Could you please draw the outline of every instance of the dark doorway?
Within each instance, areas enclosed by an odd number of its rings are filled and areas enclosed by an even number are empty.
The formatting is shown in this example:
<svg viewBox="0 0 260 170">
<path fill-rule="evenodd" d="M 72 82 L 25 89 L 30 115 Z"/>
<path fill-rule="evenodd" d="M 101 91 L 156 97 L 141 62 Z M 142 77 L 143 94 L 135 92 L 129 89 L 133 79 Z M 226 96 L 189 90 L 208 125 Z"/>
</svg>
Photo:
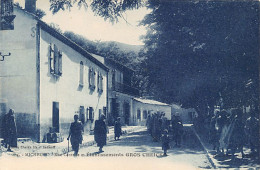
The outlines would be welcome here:
<svg viewBox="0 0 260 170">
<path fill-rule="evenodd" d="M 119 115 L 119 104 L 117 102 L 116 98 L 113 98 L 112 101 L 112 114 L 115 121 L 116 119 Z"/>
<path fill-rule="evenodd" d="M 124 112 L 125 116 L 124 114 L 125 118 L 125 124 L 128 125 L 129 125 L 130 115 L 130 107 L 129 103 L 124 103 Z"/>
<path fill-rule="evenodd" d="M 53 102 L 53 108 L 52 119 L 52 123 L 53 129 L 55 132 L 59 132 L 59 102 Z"/>
</svg>

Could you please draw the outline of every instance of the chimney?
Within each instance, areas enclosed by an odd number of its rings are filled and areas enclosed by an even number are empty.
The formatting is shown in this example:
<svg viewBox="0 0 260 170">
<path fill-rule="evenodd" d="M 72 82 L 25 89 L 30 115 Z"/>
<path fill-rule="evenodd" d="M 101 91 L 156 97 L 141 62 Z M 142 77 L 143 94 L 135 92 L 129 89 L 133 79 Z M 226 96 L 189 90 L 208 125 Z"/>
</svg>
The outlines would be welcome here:
<svg viewBox="0 0 260 170">
<path fill-rule="evenodd" d="M 25 10 L 31 13 L 34 13 L 35 15 L 36 7 L 36 0 L 25 0 Z"/>
</svg>

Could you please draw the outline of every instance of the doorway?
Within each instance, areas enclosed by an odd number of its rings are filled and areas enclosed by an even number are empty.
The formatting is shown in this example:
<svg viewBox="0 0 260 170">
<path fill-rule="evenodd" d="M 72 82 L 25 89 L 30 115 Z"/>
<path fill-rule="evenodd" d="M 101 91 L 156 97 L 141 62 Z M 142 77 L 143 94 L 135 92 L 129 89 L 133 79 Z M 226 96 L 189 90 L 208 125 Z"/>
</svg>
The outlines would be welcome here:
<svg viewBox="0 0 260 170">
<path fill-rule="evenodd" d="M 52 117 L 52 123 L 53 131 L 59 133 L 59 102 L 53 102 L 53 106 Z"/>
<path fill-rule="evenodd" d="M 129 103 L 126 103 L 125 101 L 124 106 L 124 110 L 125 116 L 124 114 L 125 118 L 125 124 L 128 125 L 129 125 L 130 119 L 130 107 Z"/>
</svg>

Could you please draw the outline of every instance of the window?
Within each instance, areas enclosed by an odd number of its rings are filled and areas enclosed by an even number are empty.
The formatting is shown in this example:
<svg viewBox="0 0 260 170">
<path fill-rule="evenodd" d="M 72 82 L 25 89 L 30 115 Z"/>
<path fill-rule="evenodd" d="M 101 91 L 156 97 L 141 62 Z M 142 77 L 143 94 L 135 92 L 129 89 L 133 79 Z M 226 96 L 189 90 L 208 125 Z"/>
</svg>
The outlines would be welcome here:
<svg viewBox="0 0 260 170">
<path fill-rule="evenodd" d="M 93 107 L 89 107 L 89 120 L 93 121 L 94 119 L 94 111 Z"/>
<path fill-rule="evenodd" d="M 92 90 L 96 89 L 95 88 L 95 76 L 96 74 L 93 68 L 90 68 L 89 71 L 89 88 Z"/>
<path fill-rule="evenodd" d="M 4 1 L 0 1 L 0 14 L 1 18 L 0 23 L 0 30 L 13 30 L 14 28 L 14 21 L 15 15 L 13 15 L 13 0 L 2 0 Z"/>
<path fill-rule="evenodd" d="M 62 74 L 62 52 L 59 50 L 58 49 L 56 45 L 54 44 L 50 44 L 50 51 L 49 49 L 50 53 L 49 55 L 50 59 L 49 61 L 50 65 L 50 73 L 56 76 L 61 76 Z"/>
<path fill-rule="evenodd" d="M 83 125 L 85 122 L 85 112 L 84 114 L 85 111 L 84 106 L 80 106 L 79 113 L 79 119 L 82 123 Z"/>
<path fill-rule="evenodd" d="M 103 107 L 103 113 L 106 117 L 107 115 L 107 107 Z"/>
<path fill-rule="evenodd" d="M 137 111 L 137 119 L 141 119 L 141 113 L 139 109 Z"/>
<path fill-rule="evenodd" d="M 84 66 L 82 60 L 80 63 L 80 72 L 79 85 L 82 86 L 84 85 L 84 80 L 83 82 L 84 78 L 83 80 L 84 74 Z"/>
<path fill-rule="evenodd" d="M 98 92 L 101 93 L 103 92 L 103 77 L 101 73 L 98 73 L 98 79 L 97 84 L 98 88 Z"/>
<path fill-rule="evenodd" d="M 102 109 L 99 109 L 99 118 L 100 118 L 102 113 Z"/>
<path fill-rule="evenodd" d="M 143 119 L 147 119 L 147 111 L 145 109 L 143 112 Z"/>
</svg>

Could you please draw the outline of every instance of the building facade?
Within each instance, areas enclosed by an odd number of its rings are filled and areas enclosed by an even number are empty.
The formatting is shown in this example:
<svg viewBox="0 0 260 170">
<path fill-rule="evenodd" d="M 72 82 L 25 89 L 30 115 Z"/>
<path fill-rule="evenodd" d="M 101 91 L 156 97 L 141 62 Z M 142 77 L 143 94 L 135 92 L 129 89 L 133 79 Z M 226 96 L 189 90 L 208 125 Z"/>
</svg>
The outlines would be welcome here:
<svg viewBox="0 0 260 170">
<path fill-rule="evenodd" d="M 135 97 L 139 97 L 139 90 L 133 87 L 132 84 L 132 79 L 134 75 L 134 71 L 131 69 L 127 67 L 122 64 L 115 61 L 114 60 L 93 54 L 92 55 L 97 59 L 109 68 L 108 79 L 108 99 L 107 120 L 109 125 L 113 125 L 117 117 L 121 117 L 121 123 L 124 125 L 135 125 L 134 119 L 133 108 L 133 100 Z"/>
<path fill-rule="evenodd" d="M 171 120 L 171 106 L 165 103 L 159 102 L 154 100 L 138 98 L 134 98 L 133 101 L 133 119 L 134 125 L 139 125 L 143 126 L 146 125 L 146 121 L 148 117 L 148 115 L 151 115 L 155 113 L 159 114 L 165 114 L 165 118 L 167 118 L 167 120 Z"/>
<path fill-rule="evenodd" d="M 7 108 L 13 108 L 15 112 L 18 133 L 18 137 L 31 137 L 35 139 L 39 142 L 43 141 L 46 134 L 50 130 L 64 135 L 65 137 L 68 132 L 70 124 L 73 120 L 74 114 L 78 114 L 84 126 L 85 133 L 89 133 L 94 127 L 94 120 L 98 119 L 100 114 L 107 112 L 107 82 L 108 68 L 89 53 L 87 52 L 52 28 L 32 14 L 18 8 L 14 8 L 15 17 L 13 30 L 0 30 L 0 50 L 1 54 L 8 53 L 12 54 L 0 62 L 0 87 L 1 108 L 4 108 L 1 114 L 3 115 Z"/>
</svg>

